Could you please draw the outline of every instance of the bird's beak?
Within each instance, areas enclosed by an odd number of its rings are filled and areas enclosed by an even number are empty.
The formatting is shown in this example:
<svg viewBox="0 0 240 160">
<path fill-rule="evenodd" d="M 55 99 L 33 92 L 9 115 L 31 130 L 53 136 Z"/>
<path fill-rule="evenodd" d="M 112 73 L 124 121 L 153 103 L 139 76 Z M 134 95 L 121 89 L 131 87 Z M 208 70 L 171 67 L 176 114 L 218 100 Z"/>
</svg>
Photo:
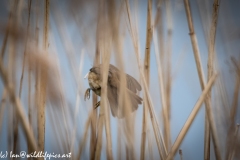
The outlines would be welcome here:
<svg viewBox="0 0 240 160">
<path fill-rule="evenodd" d="M 84 76 L 84 79 L 88 78 L 89 72 Z"/>
</svg>

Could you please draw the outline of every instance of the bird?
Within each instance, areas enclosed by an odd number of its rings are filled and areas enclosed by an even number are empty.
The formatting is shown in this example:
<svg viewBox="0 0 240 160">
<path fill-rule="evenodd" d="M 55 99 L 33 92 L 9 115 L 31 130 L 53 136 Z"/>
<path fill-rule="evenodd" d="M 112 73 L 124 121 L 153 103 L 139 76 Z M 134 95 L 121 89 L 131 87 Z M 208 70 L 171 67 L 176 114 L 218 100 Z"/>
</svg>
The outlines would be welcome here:
<svg viewBox="0 0 240 160">
<path fill-rule="evenodd" d="M 124 74 L 126 78 L 126 84 L 125 88 L 127 96 L 128 97 L 129 97 L 130 106 L 125 106 L 123 102 L 121 107 L 120 105 L 119 107 L 119 98 L 118 100 L 120 93 L 120 77 L 121 72 L 118 68 L 111 64 L 109 64 L 109 67 L 107 81 L 107 96 L 113 117 L 122 118 L 126 117 L 126 111 L 130 111 L 133 112 L 138 109 L 138 105 L 142 104 L 142 98 L 137 95 L 137 92 L 142 90 L 141 86 L 137 80 L 128 74 L 124 73 Z M 102 79 L 102 72 L 101 70 L 103 66 L 103 64 L 99 64 L 91 68 L 85 77 L 86 78 L 88 78 L 88 82 L 90 87 L 86 90 L 84 98 L 86 101 L 86 98 L 90 99 L 90 92 L 91 90 L 97 95 L 101 97 Z M 100 105 L 100 101 L 95 104 L 95 108 L 96 108 Z M 128 110 L 124 107 L 130 107 Z"/>
</svg>

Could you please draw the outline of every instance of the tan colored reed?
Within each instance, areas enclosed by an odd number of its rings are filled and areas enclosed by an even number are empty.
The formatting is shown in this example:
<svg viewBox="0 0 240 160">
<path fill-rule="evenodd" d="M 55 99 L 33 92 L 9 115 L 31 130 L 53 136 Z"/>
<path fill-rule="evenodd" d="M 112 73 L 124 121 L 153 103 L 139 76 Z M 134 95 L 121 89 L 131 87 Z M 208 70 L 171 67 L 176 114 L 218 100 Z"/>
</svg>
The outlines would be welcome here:
<svg viewBox="0 0 240 160">
<path fill-rule="evenodd" d="M 202 93 L 194 107 L 188 118 L 179 134 L 172 147 L 166 159 L 167 160 L 169 160 L 173 158 L 185 136 L 189 129 L 199 110 L 206 97 L 209 92 L 209 91 L 216 79 L 217 75 L 216 73 L 215 75 L 213 75 L 204 89 Z"/>
<path fill-rule="evenodd" d="M 189 2 L 188 0 L 184 0 L 184 4 L 186 12 L 190 34 L 191 41 L 196 64 L 201 86 L 202 90 L 205 88 L 205 80 L 200 57 L 200 54 L 197 41 L 196 35 L 195 35 L 193 23 L 191 13 Z M 221 154 L 218 141 L 217 134 L 212 112 L 211 103 L 208 97 L 207 97 L 205 102 L 206 106 L 206 112 L 208 119 L 208 120 L 212 134 L 214 148 L 216 159 L 220 160 L 221 158 Z"/>
</svg>

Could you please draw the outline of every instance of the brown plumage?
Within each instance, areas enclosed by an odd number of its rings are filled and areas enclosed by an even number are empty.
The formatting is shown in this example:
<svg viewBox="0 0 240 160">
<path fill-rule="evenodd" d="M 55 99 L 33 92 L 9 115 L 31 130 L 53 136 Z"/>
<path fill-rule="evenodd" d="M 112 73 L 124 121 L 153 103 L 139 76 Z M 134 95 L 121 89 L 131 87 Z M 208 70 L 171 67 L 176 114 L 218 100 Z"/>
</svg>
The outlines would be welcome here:
<svg viewBox="0 0 240 160">
<path fill-rule="evenodd" d="M 132 112 L 136 110 L 138 108 L 138 104 L 142 104 L 142 98 L 137 95 L 136 96 L 137 91 L 141 91 L 141 87 L 137 80 L 135 79 L 131 76 L 127 74 L 125 74 L 126 78 L 126 93 L 128 98 L 129 96 L 129 101 L 131 106 L 118 106 L 118 101 L 120 89 L 120 73 L 119 69 L 114 66 L 110 64 L 109 67 L 108 77 L 107 86 L 107 96 L 110 106 L 112 114 L 115 117 L 121 118 L 125 117 L 125 113 L 126 109 L 125 107 L 131 107 L 129 110 Z M 86 90 L 85 99 L 87 95 L 88 98 L 90 90 L 95 91 L 93 92 L 99 96 L 101 96 L 101 87 L 102 81 L 101 70 L 102 64 L 99 65 L 91 68 L 89 73 L 88 74 L 88 80 L 90 88 Z M 100 102 L 99 101 L 96 105 L 97 108 L 100 104 Z"/>
</svg>

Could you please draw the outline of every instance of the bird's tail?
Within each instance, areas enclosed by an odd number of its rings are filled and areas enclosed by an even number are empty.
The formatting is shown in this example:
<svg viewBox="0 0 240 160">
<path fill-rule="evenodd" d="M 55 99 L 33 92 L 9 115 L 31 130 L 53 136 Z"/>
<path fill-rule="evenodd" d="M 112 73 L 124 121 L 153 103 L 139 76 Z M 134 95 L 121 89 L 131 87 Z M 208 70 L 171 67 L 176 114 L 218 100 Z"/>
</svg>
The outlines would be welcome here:
<svg viewBox="0 0 240 160">
<path fill-rule="evenodd" d="M 127 97 L 126 101 L 125 99 L 126 103 L 121 103 L 123 104 L 122 106 L 118 106 L 118 112 L 117 117 L 120 118 L 124 118 L 127 114 L 128 113 L 135 112 L 133 111 L 137 110 L 139 104 L 142 104 L 142 98 L 137 95 L 131 91 L 127 89 Z"/>
</svg>

